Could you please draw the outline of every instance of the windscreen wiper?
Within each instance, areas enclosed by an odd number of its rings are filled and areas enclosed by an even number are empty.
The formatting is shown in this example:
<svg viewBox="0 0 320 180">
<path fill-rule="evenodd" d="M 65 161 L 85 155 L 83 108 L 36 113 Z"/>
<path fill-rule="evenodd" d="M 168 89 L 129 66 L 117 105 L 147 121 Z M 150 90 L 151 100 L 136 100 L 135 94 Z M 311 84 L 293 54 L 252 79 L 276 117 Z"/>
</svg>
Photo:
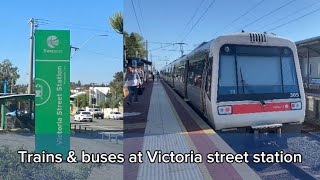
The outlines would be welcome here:
<svg viewBox="0 0 320 180">
<path fill-rule="evenodd" d="M 248 88 L 249 85 L 248 84 L 243 78 L 243 76 L 241 68 L 240 69 L 241 83 L 242 83 L 243 93 L 245 93 L 244 89 L 245 87 L 250 94 L 255 94 L 254 91 Z M 266 104 L 262 99 L 258 99 L 258 100 L 264 107 Z"/>
</svg>

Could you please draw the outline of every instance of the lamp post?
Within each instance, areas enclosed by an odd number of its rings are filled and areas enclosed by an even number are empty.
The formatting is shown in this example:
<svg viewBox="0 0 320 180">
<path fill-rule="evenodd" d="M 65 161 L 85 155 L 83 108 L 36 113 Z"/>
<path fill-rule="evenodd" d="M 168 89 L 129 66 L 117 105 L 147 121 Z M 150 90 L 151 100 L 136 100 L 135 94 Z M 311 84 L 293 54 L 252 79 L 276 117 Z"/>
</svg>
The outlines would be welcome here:
<svg viewBox="0 0 320 180">
<path fill-rule="evenodd" d="M 84 40 L 84 44 L 83 42 L 82 45 L 77 48 L 75 47 L 72 48 L 76 48 L 76 49 L 72 55 L 71 54 L 71 59 L 73 57 L 78 50 L 82 50 L 80 49 L 85 45 L 91 40 L 95 37 L 101 36 L 99 37 L 105 37 L 109 35 L 105 34 L 95 35 L 97 34 L 93 35 L 85 41 Z"/>
</svg>

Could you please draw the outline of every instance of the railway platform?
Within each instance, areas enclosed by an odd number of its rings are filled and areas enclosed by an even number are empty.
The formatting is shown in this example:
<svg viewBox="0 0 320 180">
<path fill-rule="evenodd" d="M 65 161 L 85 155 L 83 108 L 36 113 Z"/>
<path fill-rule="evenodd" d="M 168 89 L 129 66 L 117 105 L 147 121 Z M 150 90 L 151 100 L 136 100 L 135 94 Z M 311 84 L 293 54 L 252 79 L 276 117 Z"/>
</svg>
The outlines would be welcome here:
<svg viewBox="0 0 320 180">
<path fill-rule="evenodd" d="M 206 154 L 215 152 L 236 154 L 212 128 L 211 128 L 170 88 L 163 81 L 158 81 L 148 84 L 143 95 L 139 96 L 139 103 L 125 106 L 125 112 L 135 112 L 140 115 L 125 117 L 124 122 L 124 152 L 127 156 L 131 153 L 136 153 L 140 151 L 143 153 L 143 163 L 133 163 L 125 162 L 124 167 L 124 179 L 213 179 L 260 179 L 258 175 L 245 163 L 207 163 Z M 153 152 L 160 151 L 163 153 L 169 153 L 172 151 L 176 154 L 180 153 L 185 154 L 192 152 L 201 154 L 203 158 L 203 163 L 171 163 L 157 162 L 151 163 L 147 155 L 147 151 Z"/>
</svg>

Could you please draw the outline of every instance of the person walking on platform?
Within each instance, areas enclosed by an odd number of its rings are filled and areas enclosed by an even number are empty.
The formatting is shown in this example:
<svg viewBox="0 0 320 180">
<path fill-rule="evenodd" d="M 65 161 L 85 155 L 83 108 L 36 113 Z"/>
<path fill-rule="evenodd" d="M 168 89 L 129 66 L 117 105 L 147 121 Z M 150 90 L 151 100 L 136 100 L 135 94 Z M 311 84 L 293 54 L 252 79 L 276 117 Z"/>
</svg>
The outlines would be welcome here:
<svg viewBox="0 0 320 180">
<path fill-rule="evenodd" d="M 157 71 L 157 80 L 160 80 L 160 73 L 161 72 Z"/>
<path fill-rule="evenodd" d="M 127 86 L 128 87 L 129 95 L 127 104 L 129 105 L 135 101 L 135 103 L 138 103 L 137 87 L 139 86 L 141 80 L 138 74 L 133 67 L 128 67 L 128 70 L 125 76 L 124 82 L 125 80 L 125 86 Z"/>
</svg>

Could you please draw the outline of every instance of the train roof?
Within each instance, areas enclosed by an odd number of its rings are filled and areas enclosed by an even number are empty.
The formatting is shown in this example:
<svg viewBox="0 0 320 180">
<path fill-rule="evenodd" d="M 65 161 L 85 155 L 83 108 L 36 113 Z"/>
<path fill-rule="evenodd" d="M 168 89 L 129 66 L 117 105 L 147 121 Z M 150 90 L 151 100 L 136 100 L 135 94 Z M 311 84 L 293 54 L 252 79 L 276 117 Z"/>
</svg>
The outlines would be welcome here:
<svg viewBox="0 0 320 180">
<path fill-rule="evenodd" d="M 211 41 L 207 42 L 203 42 L 199 45 L 192 51 L 186 55 L 184 55 L 181 57 L 173 61 L 164 67 L 165 68 L 170 66 L 175 63 L 185 60 L 186 58 L 194 55 L 198 53 L 198 52 L 209 51 L 210 47 L 214 40 L 213 38 Z"/>
<path fill-rule="evenodd" d="M 188 54 L 177 59 L 173 61 L 164 67 L 162 68 L 168 68 L 168 67 L 172 66 L 172 64 L 178 63 L 186 59 L 187 58 L 192 57 L 199 54 L 209 52 L 209 49 L 216 39 L 212 39 L 211 41 L 202 43 L 192 51 Z M 253 39 L 252 41 L 260 41 L 260 37 L 261 39 L 266 38 L 272 38 L 277 37 L 275 38 L 282 39 L 287 40 L 287 39 L 280 37 L 272 33 L 266 33 L 248 32 L 239 32 L 241 33 L 236 33 L 219 36 L 219 38 L 222 37 L 230 37 L 235 36 L 233 37 L 243 36 L 247 36 Z M 316 41 L 320 42 L 320 37 L 317 37 Z M 314 38 L 310 40 L 315 40 Z M 258 39 L 259 39 L 259 40 L 255 40 Z M 257 38 L 258 36 L 259 38 Z M 254 39 L 255 38 L 257 39 Z"/>
</svg>

